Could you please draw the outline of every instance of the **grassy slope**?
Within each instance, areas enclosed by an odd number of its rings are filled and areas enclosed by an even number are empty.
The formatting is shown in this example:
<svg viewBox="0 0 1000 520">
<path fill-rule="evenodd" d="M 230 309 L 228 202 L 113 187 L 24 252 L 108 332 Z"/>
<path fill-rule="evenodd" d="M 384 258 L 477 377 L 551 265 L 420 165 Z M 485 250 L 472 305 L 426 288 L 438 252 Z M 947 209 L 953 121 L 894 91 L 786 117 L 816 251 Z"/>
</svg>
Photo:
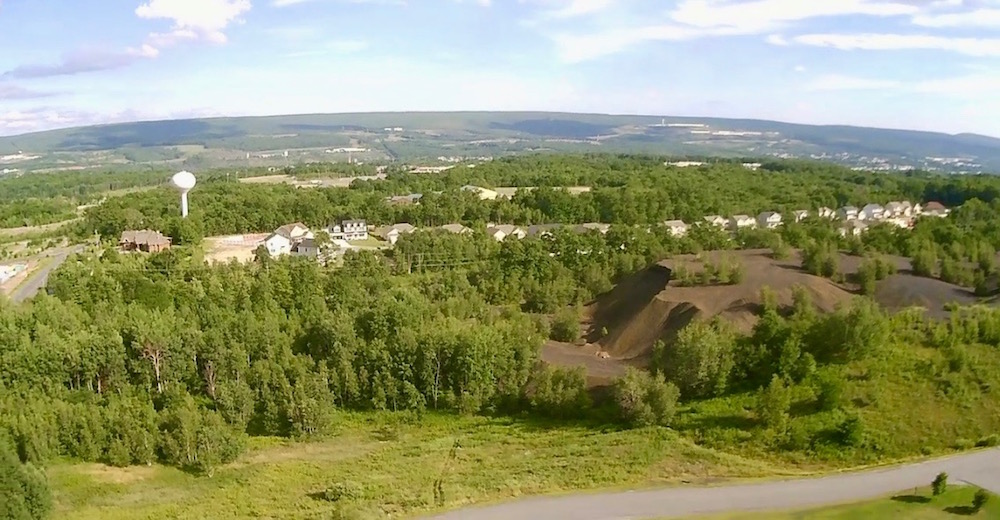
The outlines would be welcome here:
<svg viewBox="0 0 1000 520">
<path fill-rule="evenodd" d="M 328 518 L 340 506 L 361 518 L 409 515 L 434 509 L 434 481 L 442 477 L 445 509 L 532 494 L 563 492 L 582 489 L 669 484 L 676 481 L 705 482 L 721 478 L 758 477 L 783 473 L 772 467 L 700 448 L 664 429 L 622 431 L 576 426 L 549 427 L 544 424 L 504 419 L 464 418 L 430 415 L 408 421 L 381 414 L 344 414 L 337 417 L 338 433 L 319 443 L 296 443 L 270 438 L 253 439 L 251 448 L 239 461 L 216 471 L 213 477 L 196 477 L 172 468 L 158 466 L 118 469 L 92 464 L 55 464 L 48 472 L 55 495 L 55 517 L 63 519 L 206 518 Z M 340 505 L 309 496 L 340 482 L 361 486 L 361 497 Z M 461 447 L 450 455 L 456 443 Z"/>
<path fill-rule="evenodd" d="M 976 489 L 969 486 L 958 487 L 953 485 L 945 494 L 934 498 L 928 490 L 921 490 L 917 495 L 903 495 L 859 504 L 845 505 L 795 512 L 785 512 L 729 515 L 706 517 L 699 517 L 705 520 L 837 520 L 870 519 L 895 519 L 920 520 L 953 519 L 971 513 L 970 506 Z M 1000 518 L 1000 499 L 994 495 L 984 508 L 974 518 L 992 519 Z"/>
<path fill-rule="evenodd" d="M 845 417 L 837 412 L 817 411 L 813 389 L 806 384 L 794 388 L 788 440 L 776 441 L 768 436 L 757 423 L 754 410 L 757 400 L 755 394 L 738 394 L 697 403 L 681 414 L 676 428 L 704 446 L 737 453 L 750 458 L 790 463 L 800 467 L 820 468 L 875 463 L 916 456 L 948 453 L 958 445 L 966 447 L 1000 431 L 1000 352 L 993 348 L 977 345 L 966 346 L 969 360 L 961 371 L 950 372 L 944 353 L 937 349 L 900 345 L 886 359 L 857 362 L 846 366 L 829 366 L 822 369 L 842 371 L 848 378 L 843 401 L 844 408 L 860 416 L 865 430 L 866 443 L 856 447 L 834 445 L 821 440 Z"/>
</svg>

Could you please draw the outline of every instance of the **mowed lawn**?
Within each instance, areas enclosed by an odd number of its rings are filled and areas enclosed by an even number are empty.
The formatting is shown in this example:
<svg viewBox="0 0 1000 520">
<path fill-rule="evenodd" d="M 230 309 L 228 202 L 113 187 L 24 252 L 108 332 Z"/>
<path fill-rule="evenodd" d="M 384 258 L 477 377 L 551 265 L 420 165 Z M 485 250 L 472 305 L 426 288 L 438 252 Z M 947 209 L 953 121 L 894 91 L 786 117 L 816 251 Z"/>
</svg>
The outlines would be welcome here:
<svg viewBox="0 0 1000 520">
<path fill-rule="evenodd" d="M 869 502 L 793 512 L 727 514 L 721 516 L 695 517 L 699 520 L 839 520 L 882 519 L 931 520 L 958 519 L 963 518 L 1000 519 L 1000 497 L 991 495 L 988 504 L 976 514 L 970 507 L 977 488 L 970 486 L 959 486 L 951 485 L 943 495 L 933 497 L 929 488 Z"/>
<path fill-rule="evenodd" d="M 698 447 L 666 428 L 622 430 L 585 425 L 567 426 L 517 420 L 428 415 L 421 418 L 383 414 L 344 414 L 337 416 L 338 432 L 318 442 L 298 442 L 273 438 L 254 438 L 245 454 L 233 464 L 217 469 L 211 477 L 192 475 L 173 468 L 159 466 L 116 468 L 95 464 L 56 464 L 47 469 L 57 506 L 53 518 L 109 520 L 119 519 L 352 518 L 406 517 L 425 512 L 542 493 L 568 492 L 573 490 L 682 483 L 707 483 L 722 480 L 790 474 L 756 462 Z M 326 501 L 320 494 L 331 486 L 347 490 L 337 502 Z"/>
</svg>

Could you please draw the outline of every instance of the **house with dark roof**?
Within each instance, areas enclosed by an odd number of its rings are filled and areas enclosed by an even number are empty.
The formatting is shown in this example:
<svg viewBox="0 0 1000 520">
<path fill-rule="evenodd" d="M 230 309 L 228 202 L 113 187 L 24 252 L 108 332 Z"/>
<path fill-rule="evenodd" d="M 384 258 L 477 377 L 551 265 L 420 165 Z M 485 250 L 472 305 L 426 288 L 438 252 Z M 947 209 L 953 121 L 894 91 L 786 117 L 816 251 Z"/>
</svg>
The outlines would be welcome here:
<svg viewBox="0 0 1000 520">
<path fill-rule="evenodd" d="M 171 239 L 161 234 L 160 231 L 147 230 L 129 230 L 123 231 L 119 242 L 119 246 L 122 251 L 137 251 L 153 253 L 162 251 L 171 248 Z"/>
<path fill-rule="evenodd" d="M 947 217 L 951 211 L 939 202 L 931 201 L 926 204 L 923 208 L 921 214 L 925 216 L 942 217 L 940 218 Z"/>
</svg>

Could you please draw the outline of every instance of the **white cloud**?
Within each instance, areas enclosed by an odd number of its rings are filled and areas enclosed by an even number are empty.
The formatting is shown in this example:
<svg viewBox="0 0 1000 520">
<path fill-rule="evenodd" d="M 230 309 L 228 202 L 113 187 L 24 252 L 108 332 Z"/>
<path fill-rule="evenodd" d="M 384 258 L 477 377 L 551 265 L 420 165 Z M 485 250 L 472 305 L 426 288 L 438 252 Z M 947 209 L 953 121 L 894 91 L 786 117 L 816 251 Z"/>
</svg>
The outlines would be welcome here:
<svg viewBox="0 0 1000 520">
<path fill-rule="evenodd" d="M 658 21 L 654 15 L 652 21 L 612 26 L 590 33 L 557 33 L 549 35 L 556 44 L 559 55 L 566 62 L 578 62 L 618 53 L 632 46 L 650 41 L 679 41 L 707 37 L 737 36 L 762 34 L 790 26 L 794 23 L 817 18 L 858 15 L 877 17 L 906 17 L 918 14 L 921 9 L 910 4 L 880 0 L 846 0 L 824 1 L 786 0 L 683 0 Z M 550 17 L 558 13 L 576 16 L 596 13 L 619 4 L 606 0 L 576 0 L 564 5 L 562 9 L 548 12 Z M 788 43 L 785 37 L 779 34 L 770 34 L 766 40 L 773 44 L 782 46 Z"/>
<path fill-rule="evenodd" d="M 912 22 L 917 25 L 932 28 L 980 27 L 993 28 L 1000 28 L 1000 9 L 976 9 L 978 10 L 958 13 L 936 14 L 926 14 L 913 17 Z"/>
<path fill-rule="evenodd" d="M 341 3 L 360 4 L 372 4 L 395 5 L 406 5 L 406 0 L 336 0 Z M 317 0 L 272 0 L 271 5 L 278 8 L 292 6 L 308 2 L 312 2 Z M 484 3 L 489 4 L 489 0 L 479 0 L 479 3 Z"/>
<path fill-rule="evenodd" d="M 867 34 L 806 34 L 792 37 L 790 41 L 805 45 L 834 48 L 842 50 L 938 50 L 955 52 L 973 56 L 1000 56 L 1000 38 L 969 38 L 906 34 L 885 34 L 869 33 Z"/>
<path fill-rule="evenodd" d="M 203 40 L 215 43 L 225 43 L 227 39 L 224 30 L 231 24 L 239 20 L 242 15 L 251 9 L 251 0 L 151 0 L 138 6 L 134 13 L 141 19 L 167 19 L 174 23 L 169 33 L 154 33 L 150 35 L 148 44 L 158 47 L 174 45 L 179 42 L 189 40 Z"/>
<path fill-rule="evenodd" d="M 145 120 L 161 120 L 187 118 L 216 117 L 224 114 L 212 109 L 190 109 L 175 111 L 151 109 L 136 110 L 132 109 L 104 112 L 97 112 L 59 107 L 42 106 L 24 110 L 0 111 L 0 135 L 11 135 L 60 128 L 118 123 Z"/>
<path fill-rule="evenodd" d="M 815 18 L 851 15 L 863 15 L 881 17 L 886 17 L 915 14 L 920 10 L 916 6 L 899 3 L 865 0 L 834 0 L 819 1 L 797 0 L 766 0 L 721 2 L 716 0 L 683 0 L 671 14 L 670 18 L 675 22 L 695 27 L 710 29 L 724 27 L 732 28 L 743 34 L 750 34 L 772 30 L 787 23 Z"/>
<path fill-rule="evenodd" d="M 360 52 L 368 48 L 370 43 L 360 40 L 333 40 L 317 46 L 313 49 L 293 52 L 285 54 L 286 57 L 299 57 L 314 56 L 330 54 L 350 54 Z"/>
<path fill-rule="evenodd" d="M 863 90 L 889 89 L 898 87 L 901 83 L 894 80 L 889 80 L 862 78 L 836 74 L 832 74 L 819 77 L 813 80 L 805 86 L 806 90 L 813 91 Z"/>
<path fill-rule="evenodd" d="M 597 13 L 606 10 L 613 4 L 613 0 L 570 0 L 565 2 L 563 6 L 549 12 L 549 15 L 555 18 L 568 18 Z"/>
<path fill-rule="evenodd" d="M 794 71 L 800 73 L 808 71 L 806 70 L 808 69 L 804 66 L 802 65 L 798 65 L 794 67 Z"/>
<path fill-rule="evenodd" d="M 944 78 L 907 81 L 892 79 L 869 78 L 835 74 L 826 75 L 815 78 L 804 85 L 805 90 L 810 91 L 871 90 L 892 90 L 897 92 L 905 92 L 972 100 L 982 99 L 982 95 L 994 92 L 1000 88 L 1000 74 L 991 72 Z"/>
</svg>

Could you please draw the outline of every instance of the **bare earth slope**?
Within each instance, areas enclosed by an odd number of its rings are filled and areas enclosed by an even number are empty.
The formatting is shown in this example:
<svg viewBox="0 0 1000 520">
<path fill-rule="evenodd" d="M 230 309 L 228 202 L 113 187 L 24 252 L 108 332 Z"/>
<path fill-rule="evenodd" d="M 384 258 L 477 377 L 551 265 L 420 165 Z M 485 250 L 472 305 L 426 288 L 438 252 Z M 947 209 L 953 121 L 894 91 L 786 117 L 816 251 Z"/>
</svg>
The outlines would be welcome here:
<svg viewBox="0 0 1000 520">
<path fill-rule="evenodd" d="M 774 260 L 768 250 L 704 253 L 701 258 L 689 255 L 670 258 L 622 280 L 616 287 L 586 306 L 583 325 L 587 344 L 582 346 L 550 342 L 542 349 L 542 360 L 560 366 L 582 366 L 587 369 L 589 385 L 596 386 L 608 384 L 629 366 L 645 367 L 656 341 L 663 340 L 669 344 L 679 331 L 694 320 L 705 320 L 719 317 L 743 332 L 749 332 L 757 321 L 762 305 L 762 289 L 767 288 L 775 295 L 778 305 L 783 307 L 792 305 L 794 287 L 800 287 L 806 291 L 819 312 L 830 312 L 853 299 L 857 286 L 844 285 L 801 271 L 801 259 L 796 254 L 786 260 Z M 915 306 L 926 308 L 929 317 L 940 319 L 948 317 L 945 307 L 950 303 L 966 305 L 984 302 L 967 289 L 934 279 L 918 277 L 910 274 L 910 263 L 906 258 L 889 257 L 899 272 L 877 283 L 874 297 L 883 307 L 892 312 Z M 681 265 L 690 272 L 700 271 L 705 260 L 719 264 L 726 254 L 737 258 L 745 270 L 743 282 L 736 285 L 721 285 L 682 287 L 671 280 L 673 270 Z M 859 257 L 841 255 L 840 271 L 851 278 L 863 260 Z M 998 305 L 997 297 L 985 302 Z"/>
<path fill-rule="evenodd" d="M 798 286 L 806 290 L 819 310 L 828 312 L 851 299 L 851 293 L 828 280 L 800 272 L 797 260 L 774 261 L 766 251 L 743 251 L 738 256 L 745 269 L 744 282 L 737 285 L 722 285 L 682 287 L 667 284 L 671 270 L 682 264 L 689 269 L 698 262 L 694 257 L 682 256 L 666 260 L 626 281 L 587 307 L 591 318 L 591 334 L 595 339 L 603 328 L 609 333 L 596 342 L 615 359 L 640 360 L 648 356 L 654 344 L 661 339 L 668 341 L 681 329 L 694 320 L 719 316 L 743 331 L 749 331 L 756 322 L 761 305 L 762 290 L 767 286 L 775 295 L 780 306 L 792 305 L 793 289 Z M 707 260 L 714 260 L 712 254 L 705 254 Z M 649 272 L 662 273 L 655 276 Z"/>
</svg>

